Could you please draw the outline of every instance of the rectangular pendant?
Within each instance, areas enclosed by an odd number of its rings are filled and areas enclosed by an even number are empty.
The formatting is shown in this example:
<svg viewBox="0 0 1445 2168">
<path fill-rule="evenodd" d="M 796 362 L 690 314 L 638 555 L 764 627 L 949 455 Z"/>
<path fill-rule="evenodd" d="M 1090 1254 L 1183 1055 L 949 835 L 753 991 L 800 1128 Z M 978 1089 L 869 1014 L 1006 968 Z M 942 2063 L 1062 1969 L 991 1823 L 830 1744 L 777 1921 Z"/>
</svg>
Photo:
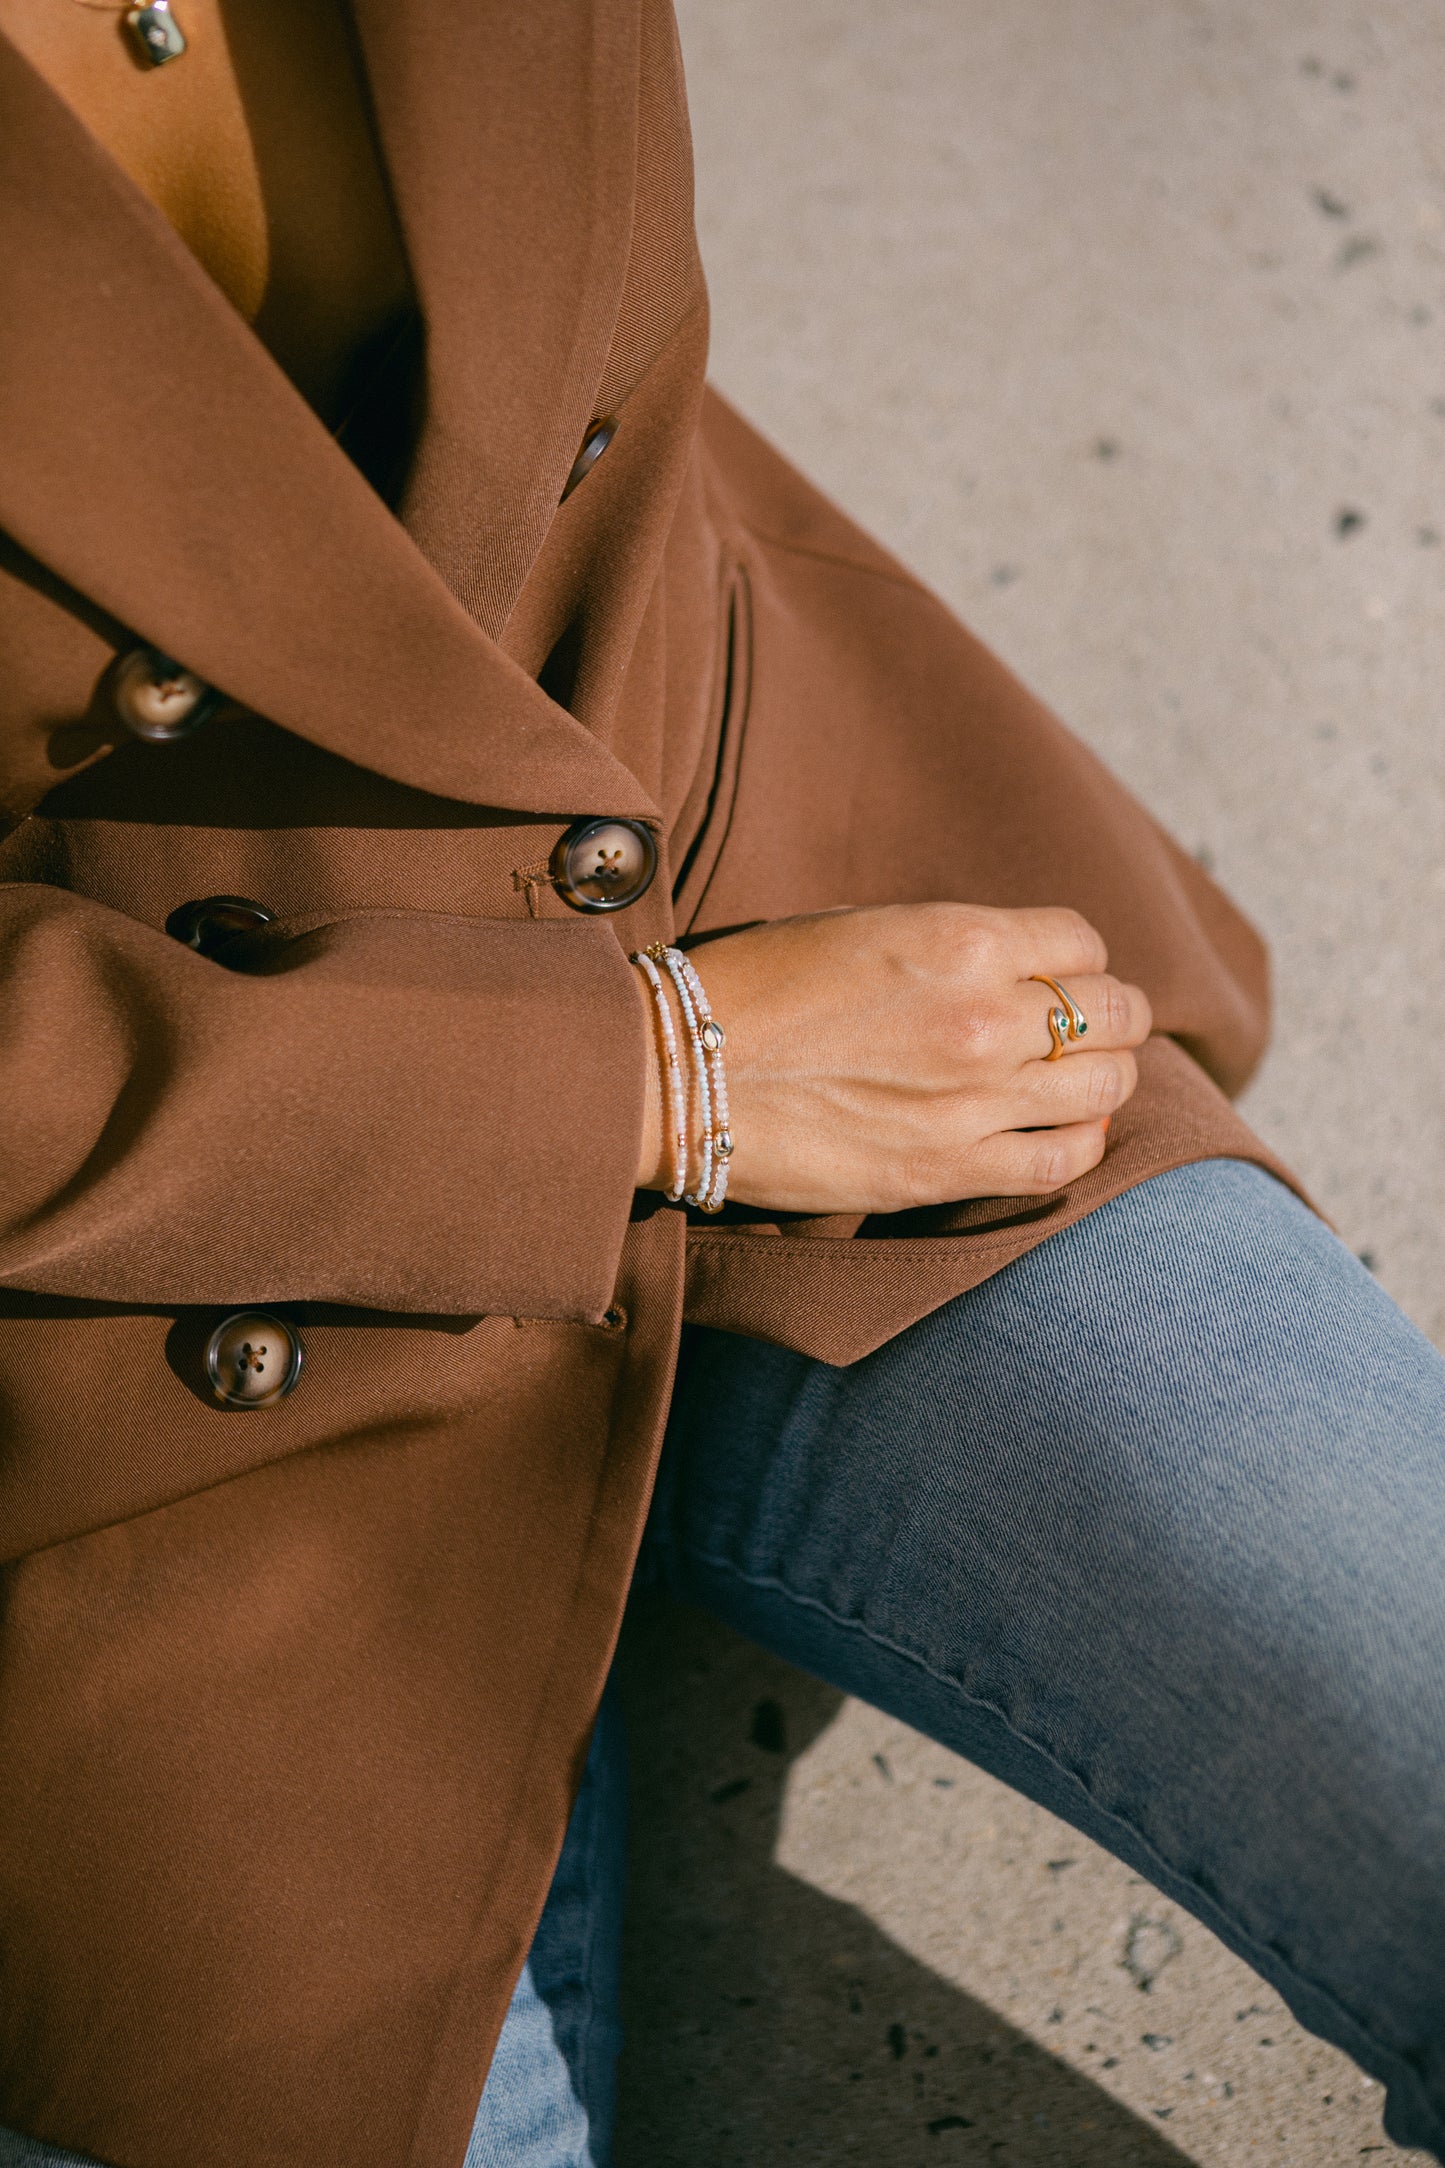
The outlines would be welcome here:
<svg viewBox="0 0 1445 2168">
<path fill-rule="evenodd" d="M 169 0 L 149 0 L 149 4 L 135 6 L 126 11 L 125 22 L 145 59 L 153 66 L 161 66 L 183 55 L 187 49 L 187 42 L 170 10 Z"/>
</svg>

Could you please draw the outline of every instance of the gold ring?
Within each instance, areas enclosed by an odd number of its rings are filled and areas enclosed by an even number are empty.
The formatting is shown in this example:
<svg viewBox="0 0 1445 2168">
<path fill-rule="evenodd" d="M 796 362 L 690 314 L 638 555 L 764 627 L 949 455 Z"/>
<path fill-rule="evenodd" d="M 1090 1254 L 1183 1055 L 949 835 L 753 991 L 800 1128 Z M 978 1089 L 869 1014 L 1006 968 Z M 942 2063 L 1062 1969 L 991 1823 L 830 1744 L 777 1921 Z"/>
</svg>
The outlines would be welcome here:
<svg viewBox="0 0 1445 2168">
<path fill-rule="evenodd" d="M 1088 1032 L 1087 1020 L 1072 997 L 1061 983 L 1048 975 L 1033 974 L 1030 982 L 1045 984 L 1056 995 L 1061 1006 L 1051 1010 L 1048 1019 L 1052 1049 L 1045 1059 L 1054 1061 L 1062 1056 L 1068 1043 L 1082 1039 Z"/>
</svg>

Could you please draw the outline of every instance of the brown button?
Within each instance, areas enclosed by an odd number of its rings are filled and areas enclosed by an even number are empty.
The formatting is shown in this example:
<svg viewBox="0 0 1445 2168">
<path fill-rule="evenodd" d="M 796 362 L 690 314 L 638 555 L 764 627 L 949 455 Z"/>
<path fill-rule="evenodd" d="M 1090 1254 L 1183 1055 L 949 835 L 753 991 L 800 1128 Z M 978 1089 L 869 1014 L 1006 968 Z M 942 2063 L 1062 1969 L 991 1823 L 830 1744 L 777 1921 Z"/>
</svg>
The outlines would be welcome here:
<svg viewBox="0 0 1445 2168">
<path fill-rule="evenodd" d="M 618 424 L 614 418 L 598 418 L 590 424 L 577 457 L 570 472 L 560 501 L 564 502 L 586 477 L 613 440 Z"/>
<path fill-rule="evenodd" d="M 260 1409 L 280 1401 L 293 1390 L 301 1375 L 304 1349 L 299 1333 L 273 1314 L 244 1310 L 225 1319 L 213 1332 L 206 1348 L 205 1365 L 215 1397 L 226 1406 Z"/>
<path fill-rule="evenodd" d="M 607 912 L 621 909 L 637 901 L 649 889 L 657 868 L 658 852 L 652 833 L 643 823 L 622 819 L 590 819 L 576 823 L 564 833 L 553 853 L 551 864 L 552 881 L 565 902 L 580 912 Z"/>
<path fill-rule="evenodd" d="M 166 933 L 204 956 L 215 957 L 225 944 L 239 935 L 255 932 L 275 921 L 275 914 L 265 906 L 245 898 L 228 895 L 218 895 L 185 903 L 171 913 L 166 922 Z"/>
<path fill-rule="evenodd" d="M 221 695 L 193 674 L 149 646 L 140 646 L 121 656 L 113 667 L 111 692 L 116 713 L 128 731 L 145 741 L 165 743 L 186 736 L 205 722 L 219 704 Z"/>
</svg>

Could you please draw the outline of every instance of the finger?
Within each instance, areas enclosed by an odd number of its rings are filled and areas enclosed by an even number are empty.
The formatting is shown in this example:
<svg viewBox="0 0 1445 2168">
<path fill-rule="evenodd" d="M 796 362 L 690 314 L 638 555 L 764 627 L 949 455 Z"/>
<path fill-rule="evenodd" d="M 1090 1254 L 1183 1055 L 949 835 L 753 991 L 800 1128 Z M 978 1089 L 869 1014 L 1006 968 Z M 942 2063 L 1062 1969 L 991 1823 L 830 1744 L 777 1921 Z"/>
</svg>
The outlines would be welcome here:
<svg viewBox="0 0 1445 2168">
<path fill-rule="evenodd" d="M 1131 1050 L 1122 1049 L 1115 1051 L 1073 1052 L 1067 1060 L 1030 1062 L 1020 1071 L 1006 1094 L 1004 1116 L 1008 1129 L 1090 1122 L 1112 1114 L 1131 1097 L 1138 1083 L 1138 1065 Z"/>
<path fill-rule="evenodd" d="M 1046 1195 L 1071 1183 L 1100 1163 L 1106 1147 L 1106 1125 L 1101 1120 L 1034 1132 L 1002 1132 L 982 1141 L 968 1154 L 963 1170 L 970 1194 L 992 1196 Z"/>
<path fill-rule="evenodd" d="M 1068 907 L 1021 908 L 1008 913 L 1014 932 L 1020 977 L 1026 980 L 1035 970 L 1066 978 L 1069 973 L 1092 975 L 1104 972 L 1109 958 L 1103 938 L 1082 914 Z"/>
<path fill-rule="evenodd" d="M 1142 1044 L 1152 1029 L 1152 1009 L 1142 989 L 1106 974 L 1065 976 L 1051 973 L 1086 1021 L 1087 1030 L 1081 1038 L 1070 1040 L 1065 1052 L 1133 1047 Z M 1017 1004 L 1021 1058 L 1045 1060 L 1053 1050 L 1048 1018 L 1050 1010 L 1059 1005 L 1051 986 L 1032 980 L 1019 987 Z"/>
</svg>

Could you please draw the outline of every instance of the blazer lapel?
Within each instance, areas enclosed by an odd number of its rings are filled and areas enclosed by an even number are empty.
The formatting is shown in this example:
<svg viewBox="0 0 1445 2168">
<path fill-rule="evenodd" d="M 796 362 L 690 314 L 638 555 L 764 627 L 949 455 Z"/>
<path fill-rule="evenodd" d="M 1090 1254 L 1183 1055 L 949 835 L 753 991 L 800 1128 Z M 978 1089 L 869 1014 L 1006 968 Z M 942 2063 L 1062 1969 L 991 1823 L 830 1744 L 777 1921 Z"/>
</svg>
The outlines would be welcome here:
<svg viewBox="0 0 1445 2168">
<path fill-rule="evenodd" d="M 82 594 L 244 705 L 323 747 L 415 787 L 472 802 L 540 813 L 608 812 L 648 818 L 657 812 L 633 775 L 485 635 L 401 523 L 390 514 L 162 217 L 8 41 L 0 34 L 0 257 L 6 279 L 0 329 L 0 527 Z M 563 365 L 549 423 L 560 441 L 595 332 L 577 340 Z M 467 404 L 453 361 L 437 375 L 438 431 Z M 544 484 L 523 488 L 525 533 L 535 530 Z M 517 491 L 522 452 L 497 464 L 498 486 Z M 441 353 L 451 355 L 460 332 L 444 323 Z M 414 87 L 409 110 L 419 131 L 424 100 Z M 531 437 L 528 457 L 543 456 L 544 426 Z M 431 73 L 445 76 L 446 50 L 432 53 Z M 447 274 L 441 261 L 424 272 L 432 286 Z"/>
<path fill-rule="evenodd" d="M 625 281 L 633 222 L 640 62 L 639 0 L 405 0 L 352 0 L 388 173 L 427 333 L 425 417 L 402 514 L 424 551 L 486 631 L 498 637 L 546 535 L 594 408 Z"/>
</svg>

